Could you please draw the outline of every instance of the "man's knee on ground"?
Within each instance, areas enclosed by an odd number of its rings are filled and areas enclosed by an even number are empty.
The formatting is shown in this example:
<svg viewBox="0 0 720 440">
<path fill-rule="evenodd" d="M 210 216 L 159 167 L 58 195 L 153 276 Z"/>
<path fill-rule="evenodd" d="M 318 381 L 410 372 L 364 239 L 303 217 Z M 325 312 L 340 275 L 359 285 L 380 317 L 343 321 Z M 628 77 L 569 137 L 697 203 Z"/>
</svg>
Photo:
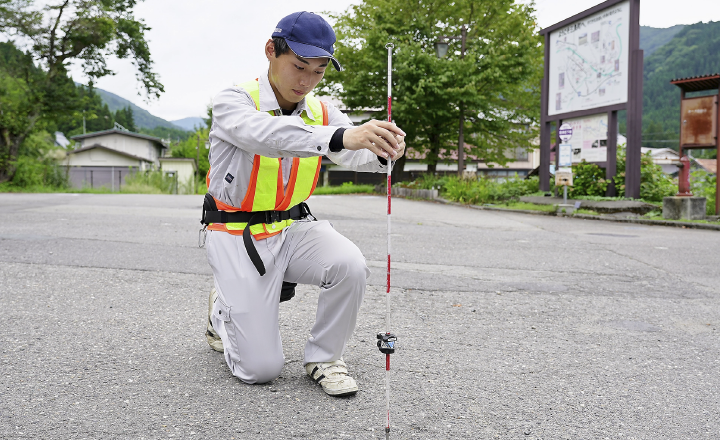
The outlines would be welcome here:
<svg viewBox="0 0 720 440">
<path fill-rule="evenodd" d="M 269 382 L 275 379 L 279 376 L 284 365 L 284 359 L 282 355 L 273 357 L 263 357 L 257 356 L 252 359 L 243 360 L 238 362 L 234 362 L 231 368 L 233 375 L 237 377 L 245 383 L 254 384 L 260 384 Z"/>
</svg>

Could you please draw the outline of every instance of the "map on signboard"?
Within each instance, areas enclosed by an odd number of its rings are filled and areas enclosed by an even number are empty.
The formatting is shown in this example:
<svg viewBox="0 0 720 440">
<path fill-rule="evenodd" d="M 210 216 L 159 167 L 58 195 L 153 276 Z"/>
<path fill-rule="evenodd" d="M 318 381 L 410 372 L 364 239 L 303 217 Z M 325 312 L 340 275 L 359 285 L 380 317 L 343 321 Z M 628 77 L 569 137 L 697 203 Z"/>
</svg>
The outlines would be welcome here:
<svg viewBox="0 0 720 440">
<path fill-rule="evenodd" d="M 623 2 L 552 32 L 549 37 L 550 45 L 548 116 L 627 102 L 628 90 L 629 48 L 629 2 Z"/>
</svg>

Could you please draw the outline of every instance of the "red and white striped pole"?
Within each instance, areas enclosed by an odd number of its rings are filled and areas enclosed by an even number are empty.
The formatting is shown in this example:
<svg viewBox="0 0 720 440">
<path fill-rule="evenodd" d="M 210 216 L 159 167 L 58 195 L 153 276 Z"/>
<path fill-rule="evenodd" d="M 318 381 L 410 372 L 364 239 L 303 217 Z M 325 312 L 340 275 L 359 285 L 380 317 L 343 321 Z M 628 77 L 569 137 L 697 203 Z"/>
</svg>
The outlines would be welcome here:
<svg viewBox="0 0 720 440">
<path fill-rule="evenodd" d="M 391 263 L 391 183 L 392 161 L 390 156 L 387 160 L 387 277 L 386 300 L 386 335 L 390 337 L 390 285 Z M 388 122 L 392 122 L 392 114 L 391 110 L 392 104 L 392 51 L 394 46 L 391 42 L 385 45 L 388 51 L 388 70 L 387 79 L 388 99 L 387 104 L 388 118 Z M 386 439 L 389 440 L 390 426 L 390 352 L 386 352 L 386 408 L 387 412 Z"/>
</svg>

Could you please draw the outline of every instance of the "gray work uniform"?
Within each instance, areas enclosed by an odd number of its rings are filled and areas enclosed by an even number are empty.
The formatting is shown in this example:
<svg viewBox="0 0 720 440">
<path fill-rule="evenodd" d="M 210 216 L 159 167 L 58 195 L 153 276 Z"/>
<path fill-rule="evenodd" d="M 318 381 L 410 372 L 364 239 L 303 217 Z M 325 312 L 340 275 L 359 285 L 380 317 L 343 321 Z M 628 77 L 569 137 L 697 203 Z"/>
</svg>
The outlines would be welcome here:
<svg viewBox="0 0 720 440">
<path fill-rule="evenodd" d="M 219 231 L 208 231 L 206 244 L 209 263 L 213 271 L 218 298 L 214 305 L 211 320 L 213 326 L 223 341 L 225 359 L 233 375 L 248 383 L 264 383 L 276 378 L 285 364 L 278 324 L 279 298 L 283 281 L 302 284 L 313 284 L 321 288 L 315 322 L 305 347 L 304 362 L 329 362 L 340 358 L 355 327 L 369 272 L 363 256 L 357 246 L 334 230 L 327 221 L 300 220 L 285 229 L 279 234 L 265 239 L 253 241 L 267 271 L 264 276 L 260 276 L 247 254 L 242 237 Z M 307 126 L 298 115 L 305 111 L 308 117 L 314 118 L 302 99 L 292 116 L 272 116 L 267 111 L 281 112 L 266 74 L 259 77 L 260 111 L 256 110 L 253 100 L 242 88 L 235 87 L 224 90 L 213 99 L 213 122 L 210 134 L 210 178 L 209 191 L 216 199 L 239 208 L 248 188 L 255 154 L 273 158 L 282 158 L 283 183 L 287 186 L 293 158 L 324 155 L 343 167 L 357 171 L 386 172 L 385 167 L 370 150 L 330 152 L 329 145 L 332 135 L 338 127 L 352 127 L 351 121 L 335 107 L 327 103 L 329 126 Z"/>
</svg>

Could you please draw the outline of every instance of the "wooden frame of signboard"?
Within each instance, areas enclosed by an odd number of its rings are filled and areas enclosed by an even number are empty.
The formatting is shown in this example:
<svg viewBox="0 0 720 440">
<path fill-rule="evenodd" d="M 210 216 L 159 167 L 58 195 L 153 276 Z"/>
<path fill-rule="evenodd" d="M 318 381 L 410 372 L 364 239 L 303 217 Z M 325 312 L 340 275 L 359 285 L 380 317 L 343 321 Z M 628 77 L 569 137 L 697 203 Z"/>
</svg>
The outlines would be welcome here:
<svg viewBox="0 0 720 440">
<path fill-rule="evenodd" d="M 541 104 L 540 167 L 540 190 L 550 191 L 549 173 L 551 146 L 551 125 L 554 121 L 558 128 L 564 120 L 604 113 L 608 115 L 607 162 L 597 164 L 606 168 L 606 178 L 611 182 L 616 174 L 616 158 L 618 127 L 618 111 L 627 110 L 627 129 L 625 197 L 640 198 L 640 169 L 642 129 L 643 51 L 639 49 L 639 20 L 640 0 L 608 0 L 545 29 L 539 31 L 545 38 L 544 76 L 542 81 Z M 629 3 L 629 15 L 627 101 L 623 102 L 550 115 L 548 110 L 550 81 L 550 57 L 551 33 L 568 28 L 591 16 L 624 2 Z M 617 192 L 612 182 L 606 192 L 606 196 L 615 196 Z M 556 161 L 560 156 L 556 153 Z M 555 145 L 559 145 L 558 138 Z"/>
</svg>

